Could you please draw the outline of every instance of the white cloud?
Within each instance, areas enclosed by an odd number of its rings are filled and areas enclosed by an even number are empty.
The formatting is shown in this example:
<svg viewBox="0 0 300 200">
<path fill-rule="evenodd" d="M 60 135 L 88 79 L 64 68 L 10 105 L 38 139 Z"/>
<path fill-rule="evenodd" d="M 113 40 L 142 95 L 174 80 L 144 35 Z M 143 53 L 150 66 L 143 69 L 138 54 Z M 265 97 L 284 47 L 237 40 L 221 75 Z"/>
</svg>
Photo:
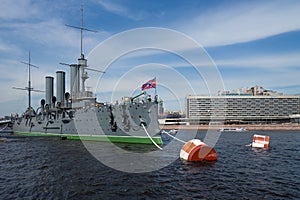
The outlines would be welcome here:
<svg viewBox="0 0 300 200">
<path fill-rule="evenodd" d="M 18 22 L 2 24 L 1 27 L 4 31 L 2 32 L 6 32 L 6 36 L 10 37 L 14 36 L 20 39 L 25 41 L 29 41 L 33 43 L 37 43 L 45 45 L 54 46 L 64 46 L 66 45 L 70 47 L 74 47 L 74 41 L 79 38 L 79 34 L 78 34 L 73 30 L 66 27 L 62 21 L 57 19 L 52 19 L 38 22 Z"/>
<path fill-rule="evenodd" d="M 96 2 L 103 7 L 103 8 L 112 13 L 122 16 L 135 20 L 140 20 L 144 18 L 144 14 L 140 11 L 135 10 L 135 11 L 130 10 L 128 7 L 124 7 L 126 6 L 119 4 L 111 2 L 113 1 L 103 0 L 97 0 Z"/>
<path fill-rule="evenodd" d="M 27 18 L 37 17 L 38 16 L 42 14 L 41 10 L 39 10 L 37 6 L 30 1 L 32 0 L 1 0 L 1 6 L 0 19 L 9 20 L 15 19 L 19 19 L 23 20 Z"/>
<path fill-rule="evenodd" d="M 0 83 L 2 85 L 1 89 L 1 93 L 6 94 L 1 96 L 0 103 L 7 101 L 13 100 L 22 96 L 26 95 L 25 91 L 23 92 L 12 89 L 13 87 L 24 88 L 28 86 L 28 67 L 18 61 L 13 61 L 7 60 L 2 62 L 0 65 L 1 76 Z M 45 73 L 42 69 L 38 69 L 32 68 L 31 73 L 32 78 L 31 83 L 32 81 L 32 86 L 35 89 L 43 90 L 44 88 L 44 79 L 41 77 L 44 77 Z"/>
<path fill-rule="evenodd" d="M 181 22 L 185 24 L 179 25 L 180 29 L 189 34 L 203 45 L 206 46 L 221 46 L 252 41 L 300 29 L 300 11 L 300 1 L 258 1 L 252 2 L 246 1 L 248 2 L 243 2 L 233 5 L 222 6 L 222 7 L 210 10 L 201 14 L 194 19 L 190 20 L 190 23 Z"/>
<path fill-rule="evenodd" d="M 11 53 L 15 54 L 19 54 L 21 51 L 21 49 L 17 46 L 14 44 L 10 43 L 6 41 L 3 41 L 1 38 L 0 40 L 0 51 L 2 54 L 7 53 L 11 54 Z"/>
<path fill-rule="evenodd" d="M 294 67 L 299 68 L 300 66 L 300 53 L 291 53 L 279 54 L 273 53 L 275 54 L 257 55 L 250 55 L 247 57 L 237 57 L 232 59 L 216 60 L 215 61 L 217 65 L 217 66 L 222 67 L 248 67 L 252 68 L 256 67 L 263 68 L 280 68 L 283 70 L 287 68 Z"/>
</svg>

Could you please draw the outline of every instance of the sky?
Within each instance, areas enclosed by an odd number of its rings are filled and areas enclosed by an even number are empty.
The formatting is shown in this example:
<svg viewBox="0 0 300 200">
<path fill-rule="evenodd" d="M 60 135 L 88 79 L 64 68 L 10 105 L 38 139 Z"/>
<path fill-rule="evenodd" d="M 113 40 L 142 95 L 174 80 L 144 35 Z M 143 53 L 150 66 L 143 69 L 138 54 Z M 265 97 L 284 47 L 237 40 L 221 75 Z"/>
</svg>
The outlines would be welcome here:
<svg viewBox="0 0 300 200">
<path fill-rule="evenodd" d="M 11 87 L 26 87 L 28 83 L 28 67 L 19 61 L 28 62 L 29 50 L 31 55 L 31 63 L 40 68 L 32 68 L 32 88 L 45 91 L 44 76 L 55 76 L 55 72 L 59 70 L 66 71 L 67 86 L 69 82 L 69 67 L 58 63 L 76 63 L 80 55 L 80 31 L 65 25 L 80 26 L 80 7 L 83 6 L 83 26 L 96 32 L 83 31 L 83 52 L 89 63 L 89 67 L 105 71 L 105 74 L 89 71 L 89 78 L 85 84 L 97 95 L 97 101 L 112 102 L 124 96 L 131 96 L 139 93 L 142 84 L 156 76 L 157 82 L 157 93 L 164 102 L 166 110 L 184 110 L 184 98 L 190 94 L 213 94 L 220 90 L 231 90 L 259 85 L 286 94 L 300 94 L 300 1 L 280 0 L 249 1 L 243 0 L 191 0 L 187 1 L 177 0 L 168 1 L 124 0 L 67 0 L 63 1 L 13 0 L 0 0 L 1 9 L 0 16 L 0 116 L 24 112 L 28 103 L 26 91 L 15 90 Z M 32 106 L 38 108 L 40 100 L 44 97 L 44 93 L 32 93 Z M 148 93 L 155 94 L 152 88 Z M 65 89 L 69 91 L 69 86 Z"/>
</svg>

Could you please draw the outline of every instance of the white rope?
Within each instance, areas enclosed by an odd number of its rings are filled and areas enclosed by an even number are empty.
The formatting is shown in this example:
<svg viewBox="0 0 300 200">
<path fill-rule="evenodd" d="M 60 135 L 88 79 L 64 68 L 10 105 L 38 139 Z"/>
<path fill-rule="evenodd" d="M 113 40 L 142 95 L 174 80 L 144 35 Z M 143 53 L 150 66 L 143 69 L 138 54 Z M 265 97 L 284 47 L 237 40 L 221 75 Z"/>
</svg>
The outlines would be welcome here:
<svg viewBox="0 0 300 200">
<path fill-rule="evenodd" d="M 145 131 L 147 135 L 154 145 L 161 150 L 164 150 L 159 146 L 157 146 L 159 145 L 155 143 L 155 142 L 151 137 L 147 131 L 143 123 L 141 123 L 141 125 Z"/>
<path fill-rule="evenodd" d="M 168 132 L 164 131 L 165 135 L 166 134 L 172 138 L 176 140 L 185 144 L 186 142 L 175 137 L 169 134 Z"/>
<path fill-rule="evenodd" d="M 2 130 L 3 132 L 4 128 L 5 130 L 8 125 L 7 123 L 6 126 L 0 130 L 1 132 Z"/>
</svg>

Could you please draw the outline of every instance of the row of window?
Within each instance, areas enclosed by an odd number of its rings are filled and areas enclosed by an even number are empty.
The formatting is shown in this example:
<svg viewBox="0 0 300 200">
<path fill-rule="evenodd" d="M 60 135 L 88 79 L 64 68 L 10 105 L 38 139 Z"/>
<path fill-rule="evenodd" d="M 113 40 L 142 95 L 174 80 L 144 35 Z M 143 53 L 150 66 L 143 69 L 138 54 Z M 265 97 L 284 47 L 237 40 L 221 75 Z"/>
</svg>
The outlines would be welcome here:
<svg viewBox="0 0 300 200">
<path fill-rule="evenodd" d="M 285 116 L 293 114 L 300 114 L 300 97 L 298 98 L 239 98 L 217 99 L 204 98 L 192 99 L 187 99 L 187 108 L 189 117 L 202 116 L 220 115 L 231 116 Z"/>
</svg>

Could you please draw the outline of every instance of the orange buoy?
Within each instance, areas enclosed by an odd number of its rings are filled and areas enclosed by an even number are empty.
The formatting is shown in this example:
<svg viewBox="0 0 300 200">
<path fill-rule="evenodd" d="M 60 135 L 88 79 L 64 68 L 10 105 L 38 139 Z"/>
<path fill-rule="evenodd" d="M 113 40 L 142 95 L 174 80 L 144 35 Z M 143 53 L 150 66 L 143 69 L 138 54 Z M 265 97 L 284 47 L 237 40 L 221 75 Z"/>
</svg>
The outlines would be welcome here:
<svg viewBox="0 0 300 200">
<path fill-rule="evenodd" d="M 256 134 L 253 136 L 252 147 L 263 148 L 269 148 L 270 138 L 269 136 L 260 135 L 256 135 Z"/>
<path fill-rule="evenodd" d="M 217 159 L 217 154 L 214 148 L 210 147 L 206 144 L 201 141 L 202 140 L 196 139 L 192 139 L 184 144 L 180 152 L 180 158 L 181 158 L 188 161 L 216 161 Z"/>
</svg>

